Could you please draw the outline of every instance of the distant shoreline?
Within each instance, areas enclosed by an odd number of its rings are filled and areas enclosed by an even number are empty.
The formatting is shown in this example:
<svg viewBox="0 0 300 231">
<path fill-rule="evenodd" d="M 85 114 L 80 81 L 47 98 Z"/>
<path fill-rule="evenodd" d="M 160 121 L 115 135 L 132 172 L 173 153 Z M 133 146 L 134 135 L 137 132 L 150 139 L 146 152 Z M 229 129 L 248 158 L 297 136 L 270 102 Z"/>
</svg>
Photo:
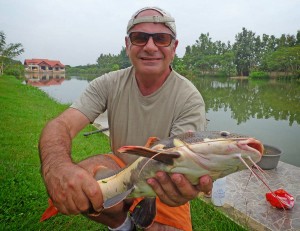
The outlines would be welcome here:
<svg viewBox="0 0 300 231">
<path fill-rule="evenodd" d="M 233 76 L 235 77 L 230 77 L 230 79 L 247 79 L 250 77 L 246 76 Z"/>
</svg>

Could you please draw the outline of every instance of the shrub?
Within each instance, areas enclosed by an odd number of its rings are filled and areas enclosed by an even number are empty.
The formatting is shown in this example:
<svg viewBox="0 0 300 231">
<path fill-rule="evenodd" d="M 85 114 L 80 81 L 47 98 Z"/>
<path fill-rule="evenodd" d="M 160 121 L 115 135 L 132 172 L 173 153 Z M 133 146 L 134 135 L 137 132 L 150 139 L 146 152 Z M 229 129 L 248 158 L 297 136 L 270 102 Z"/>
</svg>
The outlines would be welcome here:
<svg viewBox="0 0 300 231">
<path fill-rule="evenodd" d="M 250 73 L 249 77 L 254 78 L 269 78 L 269 77 L 268 73 L 261 71 L 254 71 Z"/>
</svg>

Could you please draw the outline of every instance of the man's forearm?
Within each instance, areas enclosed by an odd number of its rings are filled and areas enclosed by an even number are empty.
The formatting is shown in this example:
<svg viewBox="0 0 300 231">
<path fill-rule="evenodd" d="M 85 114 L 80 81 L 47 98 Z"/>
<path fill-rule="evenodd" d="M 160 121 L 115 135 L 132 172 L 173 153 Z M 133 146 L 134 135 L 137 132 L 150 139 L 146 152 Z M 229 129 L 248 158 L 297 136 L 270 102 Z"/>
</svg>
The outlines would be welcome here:
<svg viewBox="0 0 300 231">
<path fill-rule="evenodd" d="M 72 138 L 69 131 L 67 126 L 63 122 L 58 119 L 56 119 L 49 122 L 43 130 L 40 138 L 39 145 L 39 153 L 41 162 L 42 172 L 43 177 L 45 177 L 49 171 L 51 167 L 58 167 L 61 163 L 71 162 L 71 148 Z"/>
</svg>

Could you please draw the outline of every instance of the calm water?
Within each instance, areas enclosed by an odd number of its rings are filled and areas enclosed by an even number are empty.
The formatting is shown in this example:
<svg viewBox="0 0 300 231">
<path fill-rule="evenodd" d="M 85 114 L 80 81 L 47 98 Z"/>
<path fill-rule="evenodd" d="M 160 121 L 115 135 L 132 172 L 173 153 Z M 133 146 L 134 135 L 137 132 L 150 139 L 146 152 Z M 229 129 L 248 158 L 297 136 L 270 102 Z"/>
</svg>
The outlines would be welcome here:
<svg viewBox="0 0 300 231">
<path fill-rule="evenodd" d="M 263 80 L 259 81 L 247 80 L 220 79 L 206 78 L 200 78 L 194 81 L 194 83 L 201 93 L 206 103 L 208 126 L 208 130 L 225 130 L 253 136 L 259 139 L 264 143 L 278 147 L 284 152 L 280 160 L 300 167 L 300 83 L 295 81 L 289 81 Z M 88 84 L 87 80 L 76 77 L 72 77 L 69 79 L 65 79 L 58 84 L 47 86 L 40 86 L 41 89 L 58 101 L 64 103 L 71 103 L 78 97 Z"/>
</svg>

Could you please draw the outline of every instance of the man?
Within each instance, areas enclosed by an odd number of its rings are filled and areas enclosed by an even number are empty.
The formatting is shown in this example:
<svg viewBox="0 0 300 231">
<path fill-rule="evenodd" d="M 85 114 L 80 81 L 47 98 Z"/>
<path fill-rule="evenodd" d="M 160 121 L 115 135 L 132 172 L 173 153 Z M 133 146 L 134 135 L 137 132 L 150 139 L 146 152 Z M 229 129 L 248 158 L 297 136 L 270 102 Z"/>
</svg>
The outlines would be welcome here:
<svg viewBox="0 0 300 231">
<path fill-rule="evenodd" d="M 200 94 L 192 84 L 173 70 L 170 65 L 174 57 L 177 45 L 175 21 L 170 15 L 163 10 L 155 7 L 148 7 L 140 10 L 134 14 L 128 24 L 126 41 L 126 51 L 131 61 L 133 66 L 126 69 L 106 74 L 92 81 L 80 98 L 68 109 L 46 125 L 41 135 L 39 148 L 42 167 L 42 173 L 47 190 L 55 205 L 61 213 L 68 214 L 84 213 L 91 207 L 96 211 L 101 211 L 101 213 L 87 216 L 96 221 L 102 223 L 115 230 L 132 230 L 132 221 L 127 216 L 128 206 L 126 202 L 122 202 L 110 209 L 102 211 L 102 195 L 98 185 L 93 176 L 95 168 L 100 169 L 104 167 L 111 169 L 117 169 L 134 161 L 136 157 L 124 154 L 120 155 L 116 150 L 123 145 L 144 145 L 150 136 L 164 138 L 191 130 L 205 130 L 205 108 L 203 100 Z M 199 178 L 199 185 L 193 186 L 182 174 L 174 174 L 170 176 L 163 172 L 158 172 L 155 178 L 148 179 L 147 183 L 153 188 L 158 197 L 158 214 L 153 225 L 146 230 L 191 230 L 191 225 L 188 201 L 196 197 L 200 191 L 209 192 L 212 187 L 211 177 L 206 176 Z M 114 155 L 100 155 L 89 158 L 78 164 L 73 163 L 71 157 L 71 142 L 78 132 L 91 122 L 107 109 L 111 144 Z"/>
</svg>

